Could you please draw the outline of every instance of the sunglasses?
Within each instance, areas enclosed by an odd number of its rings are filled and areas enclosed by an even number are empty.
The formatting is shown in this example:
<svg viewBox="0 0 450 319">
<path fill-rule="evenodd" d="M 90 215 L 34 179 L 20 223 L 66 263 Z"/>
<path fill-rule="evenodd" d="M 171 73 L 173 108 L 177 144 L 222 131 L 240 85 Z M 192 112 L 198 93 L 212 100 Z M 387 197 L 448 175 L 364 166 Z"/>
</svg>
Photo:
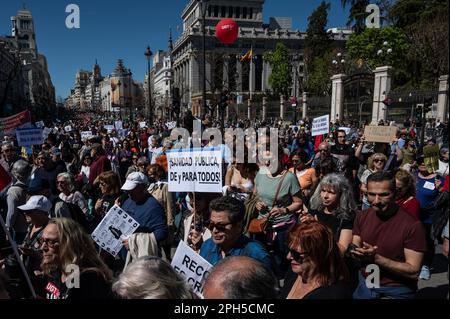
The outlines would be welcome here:
<svg viewBox="0 0 450 319">
<path fill-rule="evenodd" d="M 45 244 L 49 247 L 52 248 L 56 246 L 57 245 L 59 245 L 59 241 L 56 239 L 51 239 L 42 237 L 38 239 L 39 246 L 43 247 L 43 244 Z"/>
<path fill-rule="evenodd" d="M 223 224 L 215 223 L 208 221 L 210 222 L 205 222 L 205 226 L 211 231 L 213 231 L 215 227 L 219 232 L 225 232 L 223 231 L 228 230 L 230 229 L 226 227 L 234 223 L 231 223 L 231 222 Z"/>
<path fill-rule="evenodd" d="M 385 162 L 385 160 L 383 159 L 374 159 L 373 161 L 374 163 L 381 162 Z"/>
<path fill-rule="evenodd" d="M 298 262 L 303 262 L 305 258 L 306 254 L 307 255 L 309 254 L 305 252 L 299 252 L 293 249 L 289 249 L 289 252 L 294 260 Z"/>
</svg>

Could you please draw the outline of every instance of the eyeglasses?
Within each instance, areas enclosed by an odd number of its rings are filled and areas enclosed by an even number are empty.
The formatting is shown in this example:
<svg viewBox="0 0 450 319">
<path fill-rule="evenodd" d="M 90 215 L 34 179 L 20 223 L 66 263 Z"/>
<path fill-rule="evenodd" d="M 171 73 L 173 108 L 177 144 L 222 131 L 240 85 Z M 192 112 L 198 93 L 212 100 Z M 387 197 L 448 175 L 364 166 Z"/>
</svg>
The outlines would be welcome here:
<svg viewBox="0 0 450 319">
<path fill-rule="evenodd" d="M 305 258 L 306 254 L 307 255 L 309 254 L 306 252 L 299 252 L 293 249 L 289 249 L 289 252 L 294 260 L 298 262 L 303 262 Z"/>
<path fill-rule="evenodd" d="M 226 227 L 234 223 L 229 222 L 229 223 L 222 224 L 216 223 L 210 222 L 212 221 L 207 221 L 206 223 L 205 221 L 205 226 L 211 231 L 213 231 L 215 227 L 219 232 L 225 232 L 223 231 L 228 230 L 230 229 Z"/>
<path fill-rule="evenodd" d="M 59 245 L 59 241 L 56 239 L 51 239 L 42 237 L 38 239 L 39 246 L 41 246 L 42 247 L 44 243 L 50 248 L 53 248 L 57 245 Z"/>
<path fill-rule="evenodd" d="M 65 181 L 57 181 L 56 184 L 64 184 L 67 182 Z"/>
<path fill-rule="evenodd" d="M 383 162 L 384 164 L 385 160 L 383 159 L 374 159 L 373 162 L 375 163 L 379 162 Z"/>
</svg>

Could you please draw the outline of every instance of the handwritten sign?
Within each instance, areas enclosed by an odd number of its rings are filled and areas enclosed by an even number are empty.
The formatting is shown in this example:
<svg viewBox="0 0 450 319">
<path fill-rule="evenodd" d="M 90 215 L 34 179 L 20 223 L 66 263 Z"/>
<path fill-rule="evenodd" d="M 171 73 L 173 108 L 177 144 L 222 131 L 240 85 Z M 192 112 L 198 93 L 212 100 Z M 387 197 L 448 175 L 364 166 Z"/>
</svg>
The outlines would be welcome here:
<svg viewBox="0 0 450 319">
<path fill-rule="evenodd" d="M 313 119 L 312 126 L 312 136 L 327 134 L 329 133 L 329 115 L 323 115 L 325 116 L 318 117 Z"/>
<path fill-rule="evenodd" d="M 39 128 L 35 129 L 17 129 L 16 131 L 16 135 L 19 147 L 20 146 L 27 146 L 38 145 L 42 144 L 44 139 L 43 136 L 43 129 Z"/>
<path fill-rule="evenodd" d="M 168 168 L 168 176 L 169 192 L 216 192 L 220 193 L 222 190 L 222 151 L 219 149 L 204 149 L 202 150 L 196 150 L 178 151 L 178 150 L 167 152 Z"/>
<path fill-rule="evenodd" d="M 369 142 L 388 143 L 392 143 L 396 137 L 397 129 L 397 127 L 385 126 L 375 126 L 367 125 L 369 126 L 365 126 L 364 133 L 365 141 Z"/>
<path fill-rule="evenodd" d="M 198 254 L 182 241 L 180 241 L 174 256 L 171 264 L 174 269 L 185 278 L 185 280 L 187 283 L 193 290 L 196 294 L 201 295 L 203 291 L 204 282 L 213 266 L 211 264 Z"/>
<path fill-rule="evenodd" d="M 123 246 L 122 241 L 126 239 L 135 232 L 139 225 L 139 223 L 133 219 L 130 215 L 118 206 L 114 205 L 108 212 L 94 231 L 91 236 L 94 241 L 99 245 L 99 247 L 111 254 L 111 255 L 116 256 Z"/>
</svg>

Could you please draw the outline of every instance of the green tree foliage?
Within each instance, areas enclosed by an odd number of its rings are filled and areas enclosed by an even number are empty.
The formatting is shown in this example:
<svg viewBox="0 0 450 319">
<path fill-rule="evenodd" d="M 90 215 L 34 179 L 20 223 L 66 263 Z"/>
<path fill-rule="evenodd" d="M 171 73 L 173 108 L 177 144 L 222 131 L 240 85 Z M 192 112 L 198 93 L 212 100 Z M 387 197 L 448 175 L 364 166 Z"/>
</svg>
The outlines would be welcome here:
<svg viewBox="0 0 450 319">
<path fill-rule="evenodd" d="M 264 59 L 271 65 L 272 71 L 269 77 L 269 83 L 276 94 L 286 96 L 290 95 L 290 90 L 292 83 L 292 67 L 289 60 L 289 50 L 282 42 L 277 43 L 275 52 L 269 52 L 264 55 Z"/>
<path fill-rule="evenodd" d="M 332 59 L 333 61 L 333 53 L 334 52 L 330 51 L 321 57 L 319 57 L 314 59 L 313 64 L 314 71 L 308 78 L 308 92 L 314 96 L 331 95 L 331 83 L 330 79 L 333 74 L 333 70 L 331 64 Z"/>
<path fill-rule="evenodd" d="M 306 76 L 304 89 L 312 94 L 316 93 L 321 95 L 328 91 L 323 89 L 329 84 L 330 79 L 324 75 L 331 72 L 325 68 L 329 68 L 330 61 L 326 60 L 325 56 L 328 56 L 332 48 L 332 43 L 326 31 L 328 20 L 328 11 L 330 8 L 330 4 L 322 1 L 320 5 L 316 8 L 308 18 L 308 24 L 305 41 L 305 70 Z"/>
<path fill-rule="evenodd" d="M 349 15 L 347 22 L 347 26 L 351 26 L 354 32 L 358 34 L 364 31 L 365 27 L 365 20 L 368 14 L 365 12 L 366 8 L 369 4 L 369 0 L 341 0 L 342 7 L 350 6 L 350 10 Z"/>
<path fill-rule="evenodd" d="M 406 66 L 405 56 L 408 51 L 410 46 L 407 37 L 401 29 L 393 27 L 388 27 L 384 28 L 376 28 L 366 29 L 363 33 L 352 35 L 347 43 L 347 50 L 351 58 L 355 60 L 363 59 L 371 69 L 384 65 L 390 65 L 399 70 L 404 70 Z M 391 47 L 392 51 L 390 54 L 386 54 L 386 51 Z M 379 55 L 378 51 L 383 49 L 383 54 Z M 384 42 L 388 42 L 388 46 L 384 46 Z"/>
</svg>

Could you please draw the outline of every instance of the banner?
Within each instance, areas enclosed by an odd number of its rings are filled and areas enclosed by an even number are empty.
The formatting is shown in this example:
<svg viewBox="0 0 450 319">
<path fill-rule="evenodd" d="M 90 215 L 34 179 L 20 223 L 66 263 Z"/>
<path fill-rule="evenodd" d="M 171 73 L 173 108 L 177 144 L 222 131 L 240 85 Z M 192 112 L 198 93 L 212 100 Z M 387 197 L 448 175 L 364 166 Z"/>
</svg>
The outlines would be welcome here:
<svg viewBox="0 0 450 319">
<path fill-rule="evenodd" d="M 114 125 L 117 130 L 123 129 L 123 125 L 122 121 L 115 121 L 115 124 Z"/>
<path fill-rule="evenodd" d="M 118 206 L 114 205 L 108 212 L 94 231 L 91 236 L 94 241 L 99 245 L 99 247 L 111 254 L 111 255 L 116 256 L 123 246 L 122 241 L 129 238 L 136 230 L 139 226 L 139 223 L 134 220 L 130 215 Z"/>
<path fill-rule="evenodd" d="M 202 295 L 203 291 L 204 282 L 213 266 L 207 261 L 197 253 L 193 250 L 181 240 L 179 243 L 171 264 L 174 269 L 181 275 L 184 277 L 187 283 L 197 295 Z"/>
<path fill-rule="evenodd" d="M 91 137 L 93 136 L 93 135 L 92 131 L 83 131 L 80 133 L 81 139 L 82 141 L 86 141 L 87 140 Z"/>
<path fill-rule="evenodd" d="M 366 142 L 392 143 L 396 137 L 397 129 L 397 127 L 385 126 L 371 126 L 369 125 L 364 127 L 364 137 Z"/>
<path fill-rule="evenodd" d="M 327 134 L 329 133 L 329 115 L 323 115 L 325 116 L 318 117 L 313 119 L 312 126 L 312 136 Z"/>
<path fill-rule="evenodd" d="M 33 129 L 18 129 L 16 130 L 16 134 L 18 145 L 19 146 L 27 146 L 38 145 L 43 144 L 44 140 L 43 135 L 43 129 L 39 128 L 35 128 Z"/>
<path fill-rule="evenodd" d="M 112 132 L 114 129 L 114 125 L 104 125 L 104 127 L 107 131 L 108 134 Z"/>
<path fill-rule="evenodd" d="M 17 128 L 19 126 L 31 121 L 29 111 L 24 111 L 22 112 L 17 114 L 6 118 L 0 118 L 0 132 L 10 132 Z"/>
<path fill-rule="evenodd" d="M 183 151 L 176 150 L 168 152 L 167 151 L 169 192 L 215 192 L 219 193 L 222 192 L 222 151 L 218 149 L 191 150 Z"/>
</svg>

